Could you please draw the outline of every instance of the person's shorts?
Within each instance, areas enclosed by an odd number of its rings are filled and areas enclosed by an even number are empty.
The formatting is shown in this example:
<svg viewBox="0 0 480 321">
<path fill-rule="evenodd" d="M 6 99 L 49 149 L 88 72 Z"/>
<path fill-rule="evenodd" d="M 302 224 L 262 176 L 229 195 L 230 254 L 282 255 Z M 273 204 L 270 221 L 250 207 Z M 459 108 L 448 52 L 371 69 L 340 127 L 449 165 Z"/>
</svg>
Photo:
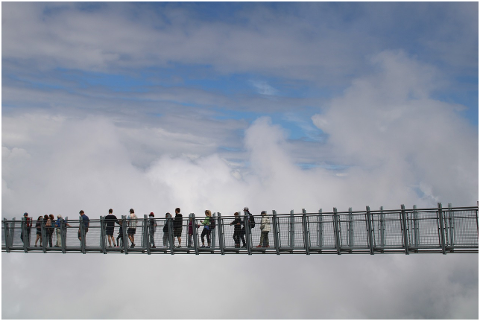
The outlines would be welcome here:
<svg viewBox="0 0 480 321">
<path fill-rule="evenodd" d="M 106 231 L 106 235 L 113 236 L 114 232 L 114 228 L 107 228 Z"/>
<path fill-rule="evenodd" d="M 127 233 L 129 235 L 134 235 L 136 231 L 136 228 L 128 228 Z"/>
<path fill-rule="evenodd" d="M 182 231 L 181 227 L 180 229 L 176 228 L 178 229 L 174 229 L 174 237 L 181 237 Z"/>
</svg>

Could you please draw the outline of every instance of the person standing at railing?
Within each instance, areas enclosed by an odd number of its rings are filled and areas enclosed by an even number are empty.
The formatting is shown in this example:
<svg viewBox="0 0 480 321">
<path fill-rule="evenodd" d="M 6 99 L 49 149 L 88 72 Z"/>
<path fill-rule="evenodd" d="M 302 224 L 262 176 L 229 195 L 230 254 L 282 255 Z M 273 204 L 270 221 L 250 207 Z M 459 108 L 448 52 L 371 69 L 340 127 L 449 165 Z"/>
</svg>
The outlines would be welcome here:
<svg viewBox="0 0 480 321">
<path fill-rule="evenodd" d="M 81 211 L 79 213 L 83 221 L 84 227 L 84 231 L 85 243 L 86 245 L 86 235 L 88 231 L 90 221 L 89 217 L 85 214 L 83 210 L 79 210 Z M 82 237 L 81 228 L 79 225 L 78 235 L 78 239 L 81 241 L 82 241 Z"/>
<path fill-rule="evenodd" d="M 172 217 L 170 213 L 166 213 L 165 218 L 166 218 L 165 221 L 163 229 L 163 245 L 164 247 L 168 247 L 170 241 L 169 234 L 169 226 L 171 223 L 171 221 Z"/>
<path fill-rule="evenodd" d="M 22 228 L 21 234 L 21 238 L 24 243 L 24 245 L 25 243 L 28 247 L 30 243 L 30 236 L 32 224 L 32 218 L 28 217 L 28 213 L 26 212 L 25 211 L 24 216 L 25 220 L 22 222 L 22 226 L 23 224 L 25 228 Z M 26 235 L 24 238 L 24 229 L 26 231 Z"/>
<path fill-rule="evenodd" d="M 49 215 L 45 214 L 44 216 L 45 228 L 46 229 L 47 241 L 50 247 L 53 247 L 53 240 L 52 242 L 53 234 L 53 220 L 50 218 L 54 216 L 51 213 L 49 217 Z"/>
<path fill-rule="evenodd" d="M 36 236 L 35 247 L 37 247 L 37 243 L 40 239 L 40 247 L 41 245 L 42 247 L 41 225 L 42 227 L 42 216 L 39 216 L 36 222 Z"/>
<path fill-rule="evenodd" d="M 133 208 L 131 209 L 130 210 L 130 214 L 128 222 L 128 226 L 129 226 L 127 231 L 128 237 L 131 242 L 131 246 L 129 247 L 133 248 L 135 247 L 134 238 L 134 236 L 136 232 L 137 221 L 137 217 L 135 213 L 134 212 Z"/>
<path fill-rule="evenodd" d="M 243 222 L 240 217 L 239 212 L 235 212 L 234 215 L 235 219 L 230 224 L 230 225 L 234 225 L 234 229 L 233 238 L 235 243 L 235 247 L 238 248 L 240 247 L 240 239 L 242 240 L 243 246 L 244 247 L 246 247 L 246 244 L 244 236 L 244 229 Z"/>
<path fill-rule="evenodd" d="M 192 216 L 189 217 L 188 226 L 188 234 L 187 247 L 193 247 L 193 228 L 194 220 Z M 197 229 L 199 226 L 200 225 L 196 225 Z"/>
<path fill-rule="evenodd" d="M 156 231 L 157 224 L 154 218 L 154 214 L 152 211 L 149 215 L 149 237 L 151 248 L 156 248 L 154 239 L 154 235 Z"/>
<path fill-rule="evenodd" d="M 61 215 L 57 215 L 57 219 L 55 223 L 56 231 L 56 236 L 57 238 L 55 247 L 60 247 L 62 246 L 61 231 L 62 216 Z M 65 226 L 70 227 L 72 227 L 66 222 L 65 221 Z"/>
<path fill-rule="evenodd" d="M 113 209 L 109 209 L 109 213 L 106 217 L 105 215 L 106 233 L 108 242 L 110 249 L 112 246 L 112 242 L 114 247 L 115 247 L 115 242 L 113 234 L 114 234 L 115 223 L 120 224 L 117 218 L 113 213 Z"/>
<path fill-rule="evenodd" d="M 269 243 L 268 234 L 270 230 L 270 218 L 266 215 L 266 211 L 262 211 L 261 214 L 262 217 L 260 227 L 261 233 L 260 240 L 260 244 L 256 247 L 269 247 Z"/>
<path fill-rule="evenodd" d="M 117 244 L 116 244 L 118 248 L 119 246 L 123 247 L 123 222 L 121 218 L 119 221 L 118 219 L 119 229 L 118 235 L 116 239 Z M 119 241 L 121 241 L 121 246 L 119 242 Z"/>
<path fill-rule="evenodd" d="M 210 223 L 211 225 L 211 212 L 210 210 L 206 210 L 205 213 L 206 217 L 204 221 L 201 222 L 201 223 L 204 227 L 201 235 L 202 247 L 201 245 L 202 248 L 205 247 L 204 244 L 204 238 L 206 235 L 208 247 L 209 248 L 211 244 L 210 233 L 211 235 Z"/>
<path fill-rule="evenodd" d="M 176 208 L 175 211 L 175 216 L 173 224 L 174 232 L 174 238 L 177 237 L 178 241 L 178 246 L 180 249 L 181 245 L 181 237 L 183 226 L 183 216 L 180 212 L 180 208 Z"/>
</svg>

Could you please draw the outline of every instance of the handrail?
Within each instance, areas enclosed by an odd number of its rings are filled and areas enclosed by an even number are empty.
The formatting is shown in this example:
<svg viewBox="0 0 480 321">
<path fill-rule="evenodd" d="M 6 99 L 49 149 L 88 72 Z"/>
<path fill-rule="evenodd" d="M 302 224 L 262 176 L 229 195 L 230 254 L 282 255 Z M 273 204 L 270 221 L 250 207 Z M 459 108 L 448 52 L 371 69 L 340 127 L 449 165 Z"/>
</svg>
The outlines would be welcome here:
<svg viewBox="0 0 480 321">
<path fill-rule="evenodd" d="M 105 229 L 106 225 L 105 218 L 90 219 L 88 231 L 80 218 L 76 220 L 68 219 L 68 226 L 62 219 L 58 234 L 47 228 L 42 220 L 38 232 L 40 238 L 34 241 L 36 233 L 28 233 L 24 220 L 2 219 L 2 251 L 9 253 L 109 253 L 182 254 L 275 254 L 360 254 L 399 253 L 409 254 L 416 253 L 478 253 L 478 206 L 442 208 L 440 202 L 436 208 L 405 208 L 386 210 L 382 207 L 378 210 L 371 210 L 368 206 L 362 211 L 338 211 L 335 207 L 332 212 L 321 211 L 309 213 L 303 209 L 300 213 L 293 212 L 280 214 L 275 211 L 267 215 L 270 219 L 270 229 L 266 234 L 270 241 L 271 247 L 258 247 L 261 231 L 261 215 L 255 215 L 256 227 L 250 229 L 249 216 L 241 216 L 245 240 L 245 247 L 236 248 L 233 236 L 234 227 L 230 225 L 234 217 L 215 213 L 211 216 L 216 220 L 216 228 L 211 232 L 212 242 L 210 248 L 200 248 L 199 243 L 201 225 L 197 228 L 200 218 L 191 213 L 189 217 L 193 219 L 193 243 L 189 237 L 188 217 L 183 219 L 181 236 L 182 246 L 177 248 L 173 235 L 172 219 L 160 218 L 138 218 L 136 232 L 133 236 L 136 244 L 134 248 L 130 246 L 126 217 L 122 216 L 123 233 L 117 237 L 123 241 L 123 247 L 107 247 Z M 61 246 L 50 246 L 49 240 L 61 236 Z M 159 246 L 153 247 L 149 246 L 152 239 Z M 158 227 L 156 232 L 150 226 L 154 222 Z M 162 232 L 165 225 L 167 233 Z"/>
</svg>

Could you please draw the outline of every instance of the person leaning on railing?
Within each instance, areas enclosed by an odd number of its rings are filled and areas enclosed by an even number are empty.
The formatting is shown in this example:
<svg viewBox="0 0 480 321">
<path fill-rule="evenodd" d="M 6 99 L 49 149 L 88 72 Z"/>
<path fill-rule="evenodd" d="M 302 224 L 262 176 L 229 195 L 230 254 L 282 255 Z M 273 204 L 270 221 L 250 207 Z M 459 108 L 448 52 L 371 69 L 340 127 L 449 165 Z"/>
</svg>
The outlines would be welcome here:
<svg viewBox="0 0 480 321">
<path fill-rule="evenodd" d="M 171 214 L 167 212 L 165 216 L 165 222 L 163 228 L 163 245 L 164 247 L 168 247 L 169 241 L 169 225 L 171 222 L 171 218 L 172 218 Z"/>
<path fill-rule="evenodd" d="M 244 235 L 244 228 L 242 229 L 243 222 L 239 216 L 239 212 L 235 212 L 234 215 L 235 219 L 230 224 L 230 225 L 234 225 L 234 229 L 233 238 L 235 243 L 235 247 L 238 248 L 240 247 L 240 237 L 244 246 L 242 247 L 246 247 L 246 244 Z"/>
<path fill-rule="evenodd" d="M 79 210 L 81 211 L 79 213 L 83 221 L 84 225 L 84 229 L 85 243 L 86 241 L 86 235 L 88 231 L 90 221 L 89 217 L 85 214 L 83 210 Z M 81 228 L 79 225 L 78 235 L 78 239 L 81 241 L 82 241 Z"/>
<path fill-rule="evenodd" d="M 40 246 L 42 246 L 41 223 L 42 225 L 42 216 L 39 216 L 36 222 L 36 226 L 35 224 L 36 230 L 36 236 L 35 247 L 37 247 L 37 243 L 40 239 Z"/>
<path fill-rule="evenodd" d="M 128 226 L 129 226 L 127 230 L 128 238 L 129 238 L 131 242 L 131 246 L 129 247 L 133 248 L 135 247 L 134 238 L 134 236 L 136 232 L 137 221 L 137 217 L 135 213 L 134 212 L 133 208 L 131 209 L 130 210 L 130 216 L 128 222 Z"/>
<path fill-rule="evenodd" d="M 262 211 L 261 214 L 262 217 L 260 227 L 261 233 L 260 240 L 260 244 L 256 247 L 269 247 L 269 243 L 268 234 L 270 230 L 270 220 L 268 216 L 266 216 L 266 211 Z"/>
<path fill-rule="evenodd" d="M 209 210 L 205 210 L 205 214 L 206 216 L 205 220 L 200 223 L 204 226 L 204 228 L 201 234 L 202 248 L 205 247 L 204 244 L 204 239 L 205 235 L 206 235 L 208 247 L 210 247 L 211 243 L 210 235 L 211 233 L 210 225 L 211 223 L 211 211 Z"/>
</svg>

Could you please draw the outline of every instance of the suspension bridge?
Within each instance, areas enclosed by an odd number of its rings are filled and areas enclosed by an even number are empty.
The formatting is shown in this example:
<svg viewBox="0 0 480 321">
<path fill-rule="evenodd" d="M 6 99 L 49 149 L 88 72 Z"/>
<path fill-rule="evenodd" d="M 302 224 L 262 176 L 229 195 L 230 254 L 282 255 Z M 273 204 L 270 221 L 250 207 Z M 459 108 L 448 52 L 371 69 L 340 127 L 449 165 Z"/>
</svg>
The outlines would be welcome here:
<svg viewBox="0 0 480 321">
<path fill-rule="evenodd" d="M 210 231 L 211 241 L 210 246 L 205 247 L 201 246 L 201 218 L 192 213 L 183 219 L 181 230 L 174 231 L 172 218 L 149 218 L 147 214 L 136 220 L 135 247 L 126 233 L 131 223 L 124 215 L 115 225 L 114 244 L 108 244 L 106 231 L 107 223 L 104 217 L 89 220 L 88 229 L 82 219 L 61 219 L 58 227 L 48 227 L 43 219 L 37 225 L 34 219 L 32 228 L 25 218 L 21 220 L 3 218 L 2 223 L 2 252 L 11 253 L 75 253 L 132 254 L 203 254 L 305 254 L 368 254 L 399 253 L 408 255 L 412 253 L 478 253 L 478 205 L 473 207 L 454 207 L 450 204 L 445 208 L 439 203 L 437 208 L 406 208 L 402 205 L 400 209 L 390 210 L 372 210 L 367 206 L 365 210 L 340 212 L 335 208 L 330 212 L 319 211 L 312 214 L 303 210 L 299 213 L 278 214 L 275 210 L 265 216 L 269 224 L 268 243 L 259 244 L 261 236 L 261 215 L 254 215 L 255 227 L 251 227 L 252 218 L 247 215 L 239 215 L 242 222 L 242 233 L 234 240 L 234 216 L 225 216 L 218 212 L 213 214 L 212 218 L 215 222 L 215 227 Z M 174 232 L 181 236 L 181 242 L 179 247 Z M 239 245 L 239 236 L 244 240 L 245 244 Z"/>
</svg>

